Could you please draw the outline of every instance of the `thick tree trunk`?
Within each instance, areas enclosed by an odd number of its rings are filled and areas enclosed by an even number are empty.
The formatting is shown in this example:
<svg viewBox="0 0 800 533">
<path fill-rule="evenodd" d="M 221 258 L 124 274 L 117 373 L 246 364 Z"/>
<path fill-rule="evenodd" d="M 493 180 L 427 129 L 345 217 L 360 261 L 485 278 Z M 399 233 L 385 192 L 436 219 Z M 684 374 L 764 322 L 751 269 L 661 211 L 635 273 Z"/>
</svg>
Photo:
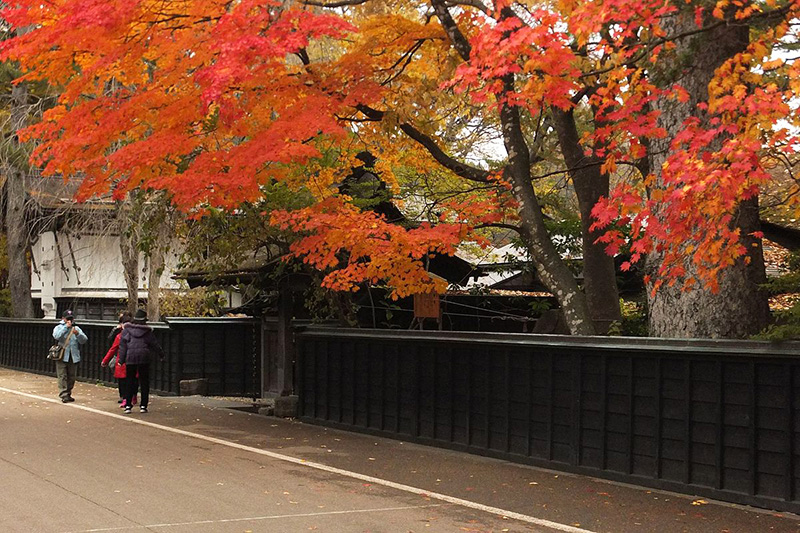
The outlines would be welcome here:
<svg viewBox="0 0 800 533">
<path fill-rule="evenodd" d="M 499 105 L 502 136 L 508 156 L 508 161 L 503 174 L 511 183 L 513 196 L 519 205 L 520 233 L 543 283 L 559 302 L 569 332 L 576 335 L 593 335 L 595 331 L 584 294 L 579 288 L 574 276 L 556 250 L 545 227 L 542 212 L 531 181 L 531 162 L 529 148 L 522 130 L 519 107 L 503 103 Z M 442 0 L 431 0 L 434 11 L 457 52 L 465 61 L 470 61 L 471 45 L 450 14 L 448 4 Z M 498 102 L 506 102 L 507 96 L 515 93 L 515 79 L 513 73 L 503 77 L 503 85 L 496 95 Z M 505 6 L 502 10 L 501 19 L 513 19 L 518 17 L 511 7 Z M 422 143 L 429 145 L 428 150 L 442 159 L 442 153 L 434 143 Z M 418 139 L 419 135 L 412 136 Z"/>
<path fill-rule="evenodd" d="M 542 212 L 531 181 L 529 151 L 522 132 L 518 107 L 503 105 L 500 110 L 500 115 L 504 140 L 509 162 L 507 172 L 512 181 L 513 194 L 519 205 L 518 212 L 521 222 L 521 233 L 542 281 L 559 302 L 569 331 L 575 335 L 594 335 L 595 331 L 584 294 L 580 290 L 574 276 L 554 247 L 545 227 Z M 506 83 L 508 92 L 512 92 L 513 80 L 508 79 Z"/>
<path fill-rule="evenodd" d="M 742 257 L 731 267 L 724 270 L 719 281 L 719 291 L 715 293 L 705 289 L 697 289 L 686 292 L 677 287 L 662 287 L 649 299 L 651 335 L 663 337 L 704 338 L 744 338 L 758 332 L 766 326 L 769 315 L 767 295 L 760 287 L 766 280 L 761 241 L 748 235 L 745 239 L 749 261 Z M 743 235 L 759 230 L 758 205 L 756 199 L 741 203 L 737 217 Z"/>
<path fill-rule="evenodd" d="M 28 260 L 29 244 L 28 226 L 26 222 L 26 172 L 18 169 L 7 168 L 6 177 L 7 208 L 6 217 L 8 268 L 8 276 L 13 316 L 19 318 L 31 318 L 35 316 L 33 301 L 31 297 L 31 273 Z"/>
<path fill-rule="evenodd" d="M 160 314 L 160 284 L 165 264 L 165 260 L 169 245 L 169 239 L 171 235 L 171 224 L 169 224 L 169 216 L 167 216 L 162 224 L 158 227 L 155 241 L 151 249 L 149 257 L 148 288 L 147 313 L 148 320 L 153 321 L 159 321 L 161 317 Z"/>
<path fill-rule="evenodd" d="M 5 218 L 7 234 L 7 249 L 9 268 L 9 284 L 11 295 L 13 315 L 19 318 L 28 318 L 36 316 L 31 295 L 31 272 L 28 259 L 28 254 L 30 247 L 30 237 L 26 218 L 27 186 L 27 167 L 24 163 L 24 150 L 15 135 L 9 140 L 8 155 L 4 166 L 7 179 L 6 186 L 6 209 Z M 11 115 L 12 123 L 17 130 L 26 123 L 27 113 L 27 87 L 23 82 L 12 88 L 12 104 Z"/>
<path fill-rule="evenodd" d="M 585 155 L 576 126 L 573 113 L 554 108 L 552 112 L 562 154 L 572 179 L 578 201 L 581 219 L 583 258 L 584 290 L 590 314 L 598 333 L 605 334 L 612 322 L 621 320 L 621 315 L 614 259 L 605 252 L 605 246 L 595 242 L 603 233 L 589 230 L 593 222 L 591 212 L 600 198 L 609 195 L 609 176 L 601 172 L 600 162 L 595 158 Z"/>
<path fill-rule="evenodd" d="M 715 294 L 702 286 L 686 292 L 679 287 L 662 287 L 654 294 L 649 290 L 650 325 L 651 335 L 663 337 L 680 337 L 741 338 L 760 331 L 766 325 L 768 318 L 768 305 L 766 295 L 758 286 L 765 281 L 763 255 L 759 241 L 747 242 L 749 262 L 742 258 L 723 271 L 719 280 L 719 291 Z M 684 120 L 692 115 L 705 119 L 695 107 L 708 98 L 708 85 L 717 67 L 747 46 L 749 37 L 749 27 L 731 25 L 681 40 L 677 44 L 671 66 L 680 73 L 677 80 L 666 74 L 662 74 L 665 83 L 678 82 L 689 92 L 690 98 L 685 104 L 673 99 L 663 99 L 654 106 L 662 112 L 658 124 L 668 132 L 667 138 L 652 141 L 650 167 L 658 173 L 669 154 L 671 139 L 680 131 Z M 758 230 L 759 224 L 757 200 L 741 204 L 736 221 L 743 235 Z M 675 34 L 694 28 L 693 14 L 686 13 L 665 23 L 667 32 Z M 652 276 L 661 264 L 662 256 L 654 252 L 647 259 L 647 269 Z M 691 263 L 687 260 L 686 264 L 688 276 L 693 274 Z M 662 54 L 660 62 L 668 65 L 670 59 Z"/>
<path fill-rule="evenodd" d="M 155 253 L 149 257 L 149 265 L 147 295 L 147 316 L 149 321 L 160 321 L 160 283 L 163 271 L 164 262 L 162 253 Z"/>
<path fill-rule="evenodd" d="M 123 270 L 123 274 L 125 279 L 128 297 L 127 302 L 127 310 L 131 315 L 135 314 L 138 307 L 139 291 L 139 254 L 137 232 L 130 226 L 133 222 L 128 215 L 129 213 L 124 203 L 117 205 L 118 212 L 119 234 L 119 240 Z"/>
</svg>

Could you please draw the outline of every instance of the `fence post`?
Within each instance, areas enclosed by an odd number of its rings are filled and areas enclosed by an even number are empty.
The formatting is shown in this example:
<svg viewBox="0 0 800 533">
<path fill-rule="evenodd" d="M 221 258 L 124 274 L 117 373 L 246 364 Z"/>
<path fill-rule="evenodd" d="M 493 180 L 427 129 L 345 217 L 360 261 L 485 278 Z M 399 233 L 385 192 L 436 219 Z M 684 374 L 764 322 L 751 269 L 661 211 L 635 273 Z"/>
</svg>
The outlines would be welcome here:
<svg viewBox="0 0 800 533">
<path fill-rule="evenodd" d="M 291 337 L 291 320 L 292 298 L 291 292 L 285 290 L 280 292 L 278 302 L 277 347 L 277 367 L 278 391 L 280 396 L 288 396 L 294 393 L 293 343 Z"/>
</svg>

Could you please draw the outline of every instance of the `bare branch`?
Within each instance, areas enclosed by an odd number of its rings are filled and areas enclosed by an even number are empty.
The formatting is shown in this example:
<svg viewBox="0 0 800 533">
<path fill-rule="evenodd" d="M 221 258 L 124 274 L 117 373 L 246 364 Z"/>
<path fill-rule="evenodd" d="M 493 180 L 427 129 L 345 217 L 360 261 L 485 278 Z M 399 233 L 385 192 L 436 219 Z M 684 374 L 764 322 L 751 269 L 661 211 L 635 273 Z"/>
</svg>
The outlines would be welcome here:
<svg viewBox="0 0 800 533">
<path fill-rule="evenodd" d="M 519 233 L 521 232 L 521 227 L 515 225 L 503 223 L 488 223 L 484 224 L 476 225 L 474 229 L 494 228 L 507 229 Z"/>
<path fill-rule="evenodd" d="M 488 182 L 490 172 L 486 170 L 471 166 L 455 159 L 444 152 L 433 139 L 410 124 L 402 122 L 399 126 L 403 132 L 425 148 L 434 158 L 436 161 L 459 176 L 469 180 L 484 183 Z M 371 120 L 380 121 L 385 116 L 385 112 L 374 109 L 360 103 L 356 108 Z"/>
<path fill-rule="evenodd" d="M 447 7 L 454 6 L 461 6 L 472 7 L 479 10 L 487 15 L 490 15 L 491 11 L 488 7 L 479 0 L 458 0 L 454 1 L 450 1 L 446 2 Z"/>
<path fill-rule="evenodd" d="M 471 54 L 471 45 L 464 35 L 458 27 L 451 15 L 448 8 L 443 0 L 432 0 L 431 3 L 438 18 L 443 28 L 452 42 L 456 50 L 464 61 L 469 61 Z"/>
<path fill-rule="evenodd" d="M 371 0 L 339 0 L 335 1 L 327 2 L 320 0 L 301 0 L 301 3 L 305 5 L 319 7 L 328 8 L 332 8 L 352 6 L 361 5 L 366 3 Z"/>
</svg>

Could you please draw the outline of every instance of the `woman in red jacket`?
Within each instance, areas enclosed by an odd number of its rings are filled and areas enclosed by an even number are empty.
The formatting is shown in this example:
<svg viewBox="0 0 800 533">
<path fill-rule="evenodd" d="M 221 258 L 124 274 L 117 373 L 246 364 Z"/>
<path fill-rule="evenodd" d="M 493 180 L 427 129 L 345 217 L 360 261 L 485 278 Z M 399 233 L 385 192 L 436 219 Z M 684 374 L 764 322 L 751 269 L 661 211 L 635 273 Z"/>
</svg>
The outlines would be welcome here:
<svg viewBox="0 0 800 533">
<path fill-rule="evenodd" d="M 120 364 L 118 361 L 114 366 L 114 376 L 118 381 L 120 397 L 124 399 L 119 407 L 124 408 L 127 404 L 125 399 L 129 390 L 133 390 L 132 406 L 136 404 L 136 392 L 138 388 L 137 377 L 135 374 L 129 378 L 127 374 L 126 364 Z M 100 365 L 106 367 L 114 357 L 118 355 L 119 346 L 121 334 L 127 324 L 131 322 L 131 315 L 128 313 L 123 313 L 120 317 L 120 325 L 115 329 L 116 333 L 113 343 Z"/>
</svg>

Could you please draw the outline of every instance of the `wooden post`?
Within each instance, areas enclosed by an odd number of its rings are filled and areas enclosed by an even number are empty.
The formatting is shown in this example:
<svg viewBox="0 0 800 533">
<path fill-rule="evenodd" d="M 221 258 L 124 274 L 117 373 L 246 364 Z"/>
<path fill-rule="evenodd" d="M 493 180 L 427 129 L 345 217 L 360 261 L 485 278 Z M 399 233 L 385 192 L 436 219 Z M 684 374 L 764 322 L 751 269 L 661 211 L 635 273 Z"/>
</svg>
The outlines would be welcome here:
<svg viewBox="0 0 800 533">
<path fill-rule="evenodd" d="M 277 373 L 278 389 L 280 396 L 287 396 L 293 394 L 294 388 L 294 355 L 292 335 L 291 331 L 292 305 L 293 295 L 290 287 L 283 283 L 279 290 L 278 305 L 277 350 Z"/>
<path fill-rule="evenodd" d="M 268 342 L 268 336 L 265 317 L 262 317 L 260 325 L 261 330 L 259 351 L 260 355 L 261 370 L 260 375 L 260 397 L 263 399 L 268 397 L 270 390 L 269 391 L 270 367 L 270 358 Z"/>
</svg>

